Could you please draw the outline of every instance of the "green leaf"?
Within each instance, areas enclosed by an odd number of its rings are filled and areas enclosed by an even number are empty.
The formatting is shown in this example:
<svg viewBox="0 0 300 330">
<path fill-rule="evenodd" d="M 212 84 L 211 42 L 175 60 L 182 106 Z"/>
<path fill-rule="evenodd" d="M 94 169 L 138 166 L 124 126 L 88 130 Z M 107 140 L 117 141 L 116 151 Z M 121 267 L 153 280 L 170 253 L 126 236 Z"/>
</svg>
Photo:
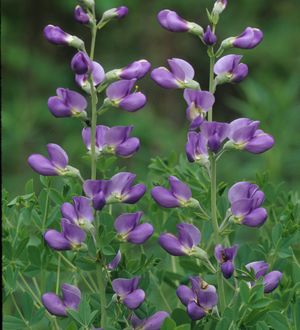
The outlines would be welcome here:
<svg viewBox="0 0 300 330">
<path fill-rule="evenodd" d="M 185 310 L 184 310 L 180 308 L 175 308 L 177 309 L 174 309 L 171 315 L 172 319 L 176 322 L 177 325 L 181 325 L 183 324 L 190 323 L 190 319 L 188 315 Z"/>
<path fill-rule="evenodd" d="M 248 304 L 250 296 L 250 289 L 248 285 L 245 281 L 241 281 L 239 286 L 240 290 L 240 294 L 242 301 L 246 304 Z"/>
<path fill-rule="evenodd" d="M 78 324 L 82 326 L 83 324 L 78 312 L 74 311 L 76 310 L 68 309 L 67 312 L 68 315 Z"/>
<path fill-rule="evenodd" d="M 31 179 L 26 183 L 25 188 L 25 194 L 29 194 L 33 192 L 34 190 L 34 188 L 33 179 Z"/>
<path fill-rule="evenodd" d="M 267 324 L 263 321 L 258 321 L 260 322 L 257 322 L 256 326 L 256 330 L 269 330 L 269 328 Z"/>
<path fill-rule="evenodd" d="M 176 329 L 176 325 L 175 321 L 170 318 L 166 318 L 168 319 L 165 319 L 163 324 L 161 328 L 161 330 L 174 330 Z"/>
<path fill-rule="evenodd" d="M 281 314 L 280 312 L 274 311 L 269 311 L 267 315 L 267 321 L 268 325 L 272 326 L 274 329 L 279 330 L 286 330 L 290 329 L 289 327 L 289 323 L 285 315 Z"/>
<path fill-rule="evenodd" d="M 33 318 L 32 317 L 34 308 L 33 300 L 29 294 L 30 293 L 24 292 L 21 297 L 22 306 L 22 310 L 24 318 L 29 321 Z"/>
<path fill-rule="evenodd" d="M 14 316 L 6 315 L 5 314 L 3 321 L 3 328 L 6 330 L 17 330 L 27 328 L 27 325 L 20 319 Z"/>
<path fill-rule="evenodd" d="M 223 317 L 225 318 L 223 318 L 218 322 L 216 327 L 215 330 L 222 330 L 229 329 L 231 322 L 231 320 L 227 318 Z"/>
<path fill-rule="evenodd" d="M 181 325 L 177 327 L 176 326 L 176 330 L 190 330 L 190 324 L 184 324 L 182 325 Z"/>
</svg>

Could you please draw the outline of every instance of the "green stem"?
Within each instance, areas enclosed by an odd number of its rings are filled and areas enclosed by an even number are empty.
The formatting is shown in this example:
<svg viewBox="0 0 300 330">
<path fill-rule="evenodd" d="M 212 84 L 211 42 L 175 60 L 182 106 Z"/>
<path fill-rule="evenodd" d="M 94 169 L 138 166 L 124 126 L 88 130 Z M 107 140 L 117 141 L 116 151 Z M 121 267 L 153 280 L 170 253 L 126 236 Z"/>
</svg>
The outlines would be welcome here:
<svg viewBox="0 0 300 330">
<path fill-rule="evenodd" d="M 106 295 L 105 290 L 106 292 L 105 274 L 100 263 L 98 261 L 97 263 L 96 272 L 98 284 L 99 293 L 100 297 L 101 315 L 101 327 L 104 327 L 104 329 L 107 325 L 107 319 L 106 310 L 107 304 L 106 299 Z"/>
<path fill-rule="evenodd" d="M 160 295 L 165 304 L 166 307 L 171 314 L 172 310 L 161 289 L 161 288 L 158 283 L 156 278 L 150 270 L 150 277 L 152 277 L 152 280 L 156 287 L 158 292 Z"/>
<path fill-rule="evenodd" d="M 57 273 L 56 288 L 56 293 L 58 296 L 59 290 L 60 274 L 61 256 L 62 255 L 59 255 L 58 258 Z"/>
<path fill-rule="evenodd" d="M 21 318 L 25 324 L 26 324 L 27 328 L 32 329 L 28 326 L 28 322 L 24 317 L 19 307 L 18 306 L 18 305 L 13 294 L 11 294 L 11 298 L 14 305 Z"/>
<path fill-rule="evenodd" d="M 215 90 L 214 83 L 214 72 L 215 56 L 213 54 L 210 54 L 209 59 L 210 57 L 210 62 L 209 79 L 209 91 L 214 94 Z M 212 121 L 213 114 L 212 109 L 208 112 L 208 121 Z M 212 53 L 213 53 L 213 48 L 211 48 Z"/>
</svg>

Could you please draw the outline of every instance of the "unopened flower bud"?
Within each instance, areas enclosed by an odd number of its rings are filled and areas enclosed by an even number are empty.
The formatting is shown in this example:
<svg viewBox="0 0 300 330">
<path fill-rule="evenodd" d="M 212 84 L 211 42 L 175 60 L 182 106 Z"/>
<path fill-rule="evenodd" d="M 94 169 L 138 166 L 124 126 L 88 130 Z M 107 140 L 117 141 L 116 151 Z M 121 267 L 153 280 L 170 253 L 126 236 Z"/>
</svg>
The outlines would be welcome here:
<svg viewBox="0 0 300 330">
<path fill-rule="evenodd" d="M 128 13 L 128 8 L 124 6 L 120 6 L 122 7 L 113 8 L 108 10 L 104 12 L 102 17 L 101 22 L 107 22 L 110 20 L 115 18 L 120 19 L 125 17 Z"/>
<path fill-rule="evenodd" d="M 88 24 L 90 21 L 90 17 L 81 6 L 77 5 L 75 8 L 74 13 L 74 17 L 77 22 L 81 24 Z"/>
<path fill-rule="evenodd" d="M 76 53 L 72 59 L 71 63 L 71 67 L 73 71 L 77 74 L 83 74 L 90 73 L 90 72 L 92 69 L 93 65 L 91 60 L 87 54 L 81 51 L 77 53 Z"/>
<path fill-rule="evenodd" d="M 213 31 L 212 31 L 210 26 L 208 25 L 206 30 L 203 36 L 203 41 L 204 41 L 206 45 L 211 46 L 215 44 L 217 40 L 217 38 Z"/>
<path fill-rule="evenodd" d="M 60 28 L 61 27 L 51 25 L 47 25 L 44 29 L 44 35 L 47 40 L 51 43 L 57 45 L 66 45 L 79 49 L 84 49 L 84 43 L 82 40 L 75 36 L 73 36 L 67 33 Z"/>
</svg>

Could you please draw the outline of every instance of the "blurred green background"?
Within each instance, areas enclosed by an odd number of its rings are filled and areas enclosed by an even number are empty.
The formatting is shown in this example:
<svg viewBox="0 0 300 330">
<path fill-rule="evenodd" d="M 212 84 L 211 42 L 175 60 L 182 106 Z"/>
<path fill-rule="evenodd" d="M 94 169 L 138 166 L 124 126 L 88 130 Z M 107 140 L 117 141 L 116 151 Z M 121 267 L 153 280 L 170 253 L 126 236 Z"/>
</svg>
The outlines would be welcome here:
<svg viewBox="0 0 300 330">
<path fill-rule="evenodd" d="M 43 40 L 42 28 L 49 23 L 60 26 L 65 30 L 80 37 L 89 43 L 89 30 L 72 20 L 76 0 L 25 0 L 2 0 L 2 115 L 3 185 L 12 195 L 22 193 L 24 184 L 33 174 L 27 163 L 27 157 L 32 153 L 45 153 L 45 144 L 52 142 L 62 145 L 69 154 L 72 166 L 88 169 L 81 156 L 86 152 L 81 141 L 81 123 L 74 119 L 55 119 L 47 109 L 47 97 L 54 95 L 56 87 L 65 87 L 79 91 L 75 84 L 69 64 L 75 50 L 67 47 L 56 47 Z M 219 40 L 238 34 L 247 26 L 260 27 L 265 33 L 264 41 L 257 49 L 238 52 L 244 54 L 244 62 L 249 65 L 250 75 L 241 85 L 228 85 L 218 88 L 214 119 L 228 121 L 240 116 L 261 120 L 262 129 L 275 136 L 276 144 L 272 151 L 259 156 L 243 153 L 227 153 L 220 167 L 220 179 L 232 182 L 245 178 L 253 180 L 257 171 L 268 171 L 275 182 L 287 182 L 288 187 L 295 189 L 300 182 L 300 103 L 299 99 L 300 71 L 299 17 L 300 0 L 275 1 L 269 0 L 241 0 L 230 1 L 217 29 Z M 207 89 L 208 59 L 203 45 L 192 35 L 171 33 L 158 26 L 156 15 L 160 9 L 169 8 L 175 10 L 187 19 L 207 26 L 207 20 L 204 8 L 212 8 L 213 0 L 96 0 L 98 12 L 120 5 L 128 5 L 130 13 L 124 20 L 111 22 L 99 34 L 96 50 L 96 58 L 107 71 L 127 64 L 142 57 L 148 59 L 154 67 L 166 64 L 166 58 L 178 57 L 189 61 L 197 71 L 197 77 L 203 89 Z M 134 124 L 134 132 L 142 141 L 141 150 L 136 156 L 124 163 L 133 171 L 145 178 L 150 158 L 157 156 L 169 156 L 171 152 L 183 152 L 188 124 L 185 118 L 185 105 L 181 91 L 162 90 L 148 77 L 141 81 L 140 88 L 148 96 L 149 102 L 143 110 L 132 115 L 115 109 L 101 117 L 101 123 L 109 125 Z"/>
</svg>

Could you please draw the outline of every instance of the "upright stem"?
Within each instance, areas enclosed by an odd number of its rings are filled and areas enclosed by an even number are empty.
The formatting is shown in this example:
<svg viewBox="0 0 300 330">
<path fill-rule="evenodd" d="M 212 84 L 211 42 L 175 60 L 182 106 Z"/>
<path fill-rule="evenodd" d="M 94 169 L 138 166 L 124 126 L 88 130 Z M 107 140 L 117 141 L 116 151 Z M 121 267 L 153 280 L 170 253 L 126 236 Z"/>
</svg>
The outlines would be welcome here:
<svg viewBox="0 0 300 330">
<path fill-rule="evenodd" d="M 101 327 L 106 327 L 107 325 L 107 319 L 106 310 L 107 306 L 106 299 L 106 286 L 105 273 L 102 268 L 102 265 L 101 265 L 98 260 L 97 264 L 96 269 L 97 280 L 99 288 L 100 301 L 101 307 Z"/>
<path fill-rule="evenodd" d="M 214 71 L 215 57 L 213 53 L 213 48 L 210 49 L 212 53 L 209 55 L 210 61 L 209 79 L 209 91 L 212 93 L 214 93 Z M 208 113 L 208 121 L 212 121 L 212 117 L 213 113 L 212 112 L 212 108 Z"/>
</svg>

